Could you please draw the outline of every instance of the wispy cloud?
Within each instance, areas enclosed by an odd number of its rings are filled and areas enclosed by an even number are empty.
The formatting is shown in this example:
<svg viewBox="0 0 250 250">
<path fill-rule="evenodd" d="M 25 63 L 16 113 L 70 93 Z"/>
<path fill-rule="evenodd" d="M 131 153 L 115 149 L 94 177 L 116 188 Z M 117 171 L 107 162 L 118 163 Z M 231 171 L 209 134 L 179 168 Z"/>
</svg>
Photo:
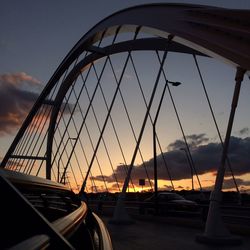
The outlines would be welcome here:
<svg viewBox="0 0 250 250">
<path fill-rule="evenodd" d="M 21 84 L 22 85 L 26 84 L 31 85 L 36 85 L 41 83 L 40 81 L 33 77 L 29 75 L 24 72 L 17 72 L 19 73 L 7 74 L 9 73 L 0 75 L 0 81 L 1 83 L 5 83 L 9 85 L 12 85 L 17 86 Z"/>
</svg>

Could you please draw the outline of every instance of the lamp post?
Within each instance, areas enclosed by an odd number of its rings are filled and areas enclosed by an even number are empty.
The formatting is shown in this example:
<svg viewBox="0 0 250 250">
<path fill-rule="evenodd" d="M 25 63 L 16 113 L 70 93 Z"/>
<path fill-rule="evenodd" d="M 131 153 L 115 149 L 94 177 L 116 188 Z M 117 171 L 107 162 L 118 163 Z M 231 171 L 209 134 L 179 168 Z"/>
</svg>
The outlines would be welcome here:
<svg viewBox="0 0 250 250">
<path fill-rule="evenodd" d="M 192 187 L 192 192 L 194 189 L 194 185 L 193 174 L 193 170 L 192 165 L 187 152 L 185 148 L 180 148 L 180 150 L 184 151 L 189 165 L 191 173 Z"/>
<path fill-rule="evenodd" d="M 178 123 L 180 127 L 186 147 L 191 164 L 192 167 L 196 176 L 197 176 L 197 180 L 200 187 L 200 191 L 202 191 L 202 187 L 196 170 L 194 163 L 192 159 L 192 156 L 191 156 L 187 141 L 182 124 L 176 107 L 171 91 L 169 87 L 168 88 L 168 89 L 171 101 L 177 118 Z M 181 83 L 177 82 L 173 85 L 176 86 L 177 86 Z"/>
<path fill-rule="evenodd" d="M 182 84 L 181 82 L 175 82 L 167 80 L 167 83 L 169 83 L 173 86 L 176 87 Z"/>
<path fill-rule="evenodd" d="M 126 196 L 126 192 L 131 176 L 131 174 L 134 164 L 139 148 L 144 132 L 146 125 L 150 112 L 150 111 L 155 95 L 159 82 L 163 69 L 164 63 L 166 59 L 168 50 L 166 50 L 163 55 L 158 72 L 156 78 L 151 94 L 147 107 L 146 111 L 141 127 L 134 150 L 130 163 L 128 170 L 123 186 L 122 191 L 119 196 L 117 201 L 112 220 L 109 221 L 112 223 L 131 223 L 132 221 L 127 212 L 125 208 L 124 201 Z M 171 37 L 169 36 L 168 43 L 171 39 Z"/>
<path fill-rule="evenodd" d="M 161 107 L 162 105 L 162 103 L 168 83 L 169 83 L 173 86 L 178 86 L 182 83 L 178 82 L 174 82 L 167 80 L 166 80 L 159 104 L 157 109 L 155 118 L 152 125 L 153 127 L 153 143 L 154 167 L 154 184 L 155 200 L 154 198 L 155 206 L 155 213 L 157 216 L 158 212 L 158 179 L 157 162 L 157 158 L 156 139 L 156 125 Z"/>
<path fill-rule="evenodd" d="M 66 142 L 60 155 L 58 161 L 58 167 L 57 171 L 58 170 L 57 177 L 57 181 L 59 184 L 60 180 L 60 161 L 63 154 L 70 139 L 71 140 L 75 140 L 78 138 L 74 138 L 68 137 L 67 141 Z"/>
</svg>

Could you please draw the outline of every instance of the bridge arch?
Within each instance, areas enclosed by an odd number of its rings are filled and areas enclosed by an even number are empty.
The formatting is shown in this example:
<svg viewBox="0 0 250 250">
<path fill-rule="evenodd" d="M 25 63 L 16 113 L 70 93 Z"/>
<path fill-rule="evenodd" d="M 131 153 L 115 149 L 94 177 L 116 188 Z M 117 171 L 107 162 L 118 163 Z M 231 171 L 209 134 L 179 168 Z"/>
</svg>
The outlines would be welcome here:
<svg viewBox="0 0 250 250">
<path fill-rule="evenodd" d="M 50 125 L 48 126 L 47 147 L 46 155 L 44 157 L 36 157 L 32 160 L 46 160 L 47 170 L 47 178 L 50 178 L 51 158 L 51 153 L 53 142 L 53 135 L 57 117 L 65 95 L 74 80 L 85 66 L 103 57 L 119 52 L 135 50 L 166 50 L 167 39 L 171 38 L 171 44 L 167 50 L 209 56 L 221 59 L 236 67 L 240 67 L 248 71 L 250 67 L 250 57 L 248 47 L 249 43 L 248 22 L 249 12 L 242 10 L 231 10 L 220 8 L 199 5 L 181 4 L 151 4 L 133 7 L 117 12 L 101 21 L 82 37 L 72 49 L 59 66 L 51 78 L 32 109 L 3 160 L 0 166 L 5 167 L 11 158 L 19 158 L 14 152 L 19 142 L 24 135 L 38 111 L 45 105 L 51 105 L 52 109 L 50 117 Z M 129 32 L 133 33 L 140 32 L 151 34 L 154 38 L 137 39 L 109 45 L 104 48 L 95 45 L 100 41 L 106 37 L 115 36 L 119 33 Z M 47 100 L 52 91 L 63 77 L 63 80 L 58 88 L 56 97 L 51 103 Z M 85 52 L 89 54 L 80 63 L 74 65 L 77 58 Z M 27 159 L 28 156 L 19 156 Z M 70 73 L 67 71 L 71 67 Z"/>
<path fill-rule="evenodd" d="M 71 110 L 67 93 L 71 91 L 75 92 L 74 85 L 79 77 L 101 59 L 110 60 L 110 55 L 127 52 L 127 56 L 119 80 L 110 63 L 117 86 L 114 93 L 109 108 L 105 99 L 104 100 L 107 110 L 107 114 L 102 127 L 96 122 L 100 135 L 96 141 L 96 147 L 92 149 L 93 154 L 80 191 L 84 191 L 89 173 L 101 140 L 102 140 L 106 151 L 107 149 L 103 138 L 103 134 L 119 89 L 128 61 L 131 60 L 132 64 L 131 51 L 146 50 L 155 51 L 160 64 L 151 96 L 148 103 L 144 100 L 146 107 L 145 116 L 137 139 L 132 125 L 132 131 L 136 141 L 135 148 L 130 165 L 124 164 L 130 168 L 125 169 L 126 176 L 121 195 L 118 201 L 114 216 L 115 219 L 124 214 L 122 205 L 123 201 L 123 195 L 126 191 L 131 173 L 140 144 L 148 117 L 150 117 L 153 128 L 158 116 L 164 94 L 169 82 L 165 75 L 163 67 L 168 51 L 185 53 L 206 56 L 221 60 L 237 68 L 235 93 L 222 155 L 221 166 L 218 173 L 215 185 L 215 191 L 212 195 L 209 215 L 206 226 L 206 236 L 199 241 L 209 241 L 214 237 L 217 243 L 219 238 L 228 239 L 228 235 L 220 219 L 219 209 L 220 199 L 220 193 L 224 176 L 227 150 L 241 83 L 245 72 L 249 73 L 250 67 L 250 53 L 249 49 L 250 39 L 249 27 L 250 11 L 240 10 L 233 10 L 199 5 L 183 4 L 152 4 L 133 7 L 117 12 L 98 23 L 79 40 L 59 66 L 49 81 L 30 112 L 1 163 L 1 167 L 30 174 L 34 166 L 34 162 L 40 161 L 41 163 L 37 170 L 37 176 L 45 162 L 46 168 L 46 178 L 51 180 L 51 171 L 53 163 L 58 160 L 58 167 L 57 181 L 61 183 L 66 171 L 77 143 L 89 109 L 93 111 L 93 119 L 97 119 L 92 104 L 92 99 L 87 91 L 86 97 L 90 100 L 85 116 L 80 109 L 83 121 L 75 137 L 71 137 L 67 130 L 78 103 L 78 98 L 75 94 L 75 105 L 72 113 L 70 110 L 68 121 L 64 122 L 64 132 L 58 145 L 55 139 L 55 132 L 59 125 L 65 109 Z M 160 79 L 162 73 L 165 83 L 156 113 L 155 122 L 149 114 Z M 59 164 L 69 141 L 71 145 L 71 154 L 66 153 L 67 162 L 61 175 Z M 116 42 L 116 37 L 123 33 L 130 33 L 134 37 L 121 42 Z M 111 37 L 113 41 L 102 47 L 102 41 Z M 97 83 L 93 94 L 93 99 L 100 80 L 102 73 L 97 77 Z M 108 152 L 107 154 L 114 173 L 112 177 L 118 182 Z M 140 33 L 147 34 L 147 38 L 137 38 Z M 130 124 L 129 117 L 121 94 L 122 101 Z M 53 146 L 58 148 L 53 156 Z M 111 122 L 116 136 L 117 136 L 112 119 Z M 86 77 L 81 85 L 85 84 Z M 158 55 L 161 50 L 163 55 Z M 73 125 L 77 127 L 74 120 Z M 67 139 L 63 140 L 66 134 Z M 194 165 L 191 169 L 195 170 Z M 168 172 L 171 181 L 170 173 Z"/>
</svg>

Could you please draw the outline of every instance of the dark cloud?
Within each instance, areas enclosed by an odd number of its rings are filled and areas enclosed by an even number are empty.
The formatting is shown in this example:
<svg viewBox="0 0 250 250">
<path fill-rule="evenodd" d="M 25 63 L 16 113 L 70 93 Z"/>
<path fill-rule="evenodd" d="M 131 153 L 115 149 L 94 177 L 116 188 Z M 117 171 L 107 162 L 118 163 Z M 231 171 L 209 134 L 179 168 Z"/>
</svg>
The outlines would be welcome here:
<svg viewBox="0 0 250 250">
<path fill-rule="evenodd" d="M 203 135 L 191 136 L 187 137 L 193 140 L 193 146 L 191 153 L 196 169 L 198 174 L 202 174 L 216 172 L 221 160 L 222 147 L 220 143 L 209 143 L 205 145 L 203 143 L 209 140 Z M 174 141 L 169 148 L 174 149 L 157 156 L 158 172 L 158 179 L 169 180 L 169 178 L 163 158 L 164 157 L 173 180 L 187 179 L 191 178 L 191 170 L 184 151 L 180 150 L 179 146 L 182 142 L 179 140 Z M 250 137 L 244 138 L 245 139 L 232 136 L 230 142 L 229 157 L 234 174 L 239 176 L 250 172 Z M 149 177 L 153 180 L 153 159 L 151 159 L 143 165 L 134 166 L 132 173 L 132 180 L 138 180 L 142 178 L 147 179 L 145 168 L 146 167 Z M 125 176 L 124 165 L 119 165 L 115 171 L 115 175 L 120 182 L 124 181 Z M 109 176 L 105 176 L 105 179 L 109 182 L 115 182 L 114 174 Z M 96 176 L 95 179 L 102 180 L 102 176 Z M 230 171 L 226 171 L 226 176 L 230 176 Z"/>
<path fill-rule="evenodd" d="M 185 142 L 182 140 L 176 140 L 176 141 L 168 145 L 167 150 L 168 148 L 168 152 L 169 151 L 177 150 L 181 148 L 185 148 Z"/>
<path fill-rule="evenodd" d="M 208 142 L 209 140 L 204 133 L 202 134 L 195 135 L 197 134 L 195 134 L 186 136 L 187 141 L 190 147 L 193 148 L 197 147 L 198 146 Z"/>
<path fill-rule="evenodd" d="M 226 190 L 227 188 L 229 189 L 235 187 L 235 185 L 232 178 L 230 179 L 224 180 L 224 186 L 223 186 Z M 244 180 L 240 178 L 236 178 L 235 180 L 238 186 L 250 186 L 250 181 L 248 180 Z"/>
<path fill-rule="evenodd" d="M 222 149 L 220 143 L 209 143 L 205 145 L 199 145 L 201 141 L 204 142 L 204 141 L 199 139 L 198 143 L 192 145 L 197 145 L 191 149 L 191 154 L 198 174 L 204 174 L 210 172 L 215 172 L 220 164 Z M 233 170 L 235 175 L 242 175 L 250 172 L 250 160 L 249 156 L 250 152 L 250 137 L 244 138 L 244 139 L 232 136 L 230 142 L 229 154 L 228 154 L 231 164 Z M 190 178 L 190 172 L 187 172 L 190 168 L 184 153 L 176 148 L 176 150 L 163 153 L 169 168 L 169 169 L 172 174 L 172 178 L 177 180 L 179 179 Z M 161 156 L 158 156 L 158 161 L 159 169 L 164 169 L 164 163 Z M 230 171 L 226 171 L 226 175 L 230 175 Z"/>
<path fill-rule="evenodd" d="M 103 175 L 105 176 L 99 175 L 90 177 L 90 179 L 99 181 L 103 181 L 103 179 L 107 182 L 109 183 L 116 182 L 117 179 L 119 183 L 120 182 L 123 182 L 125 177 L 125 173 L 127 166 L 123 165 L 118 165 L 113 174 L 109 176 Z"/>
<path fill-rule="evenodd" d="M 198 147 L 198 146 L 208 142 L 209 140 L 204 133 L 200 134 L 194 134 L 186 136 L 186 139 L 188 144 L 191 149 Z M 168 151 L 178 150 L 179 149 L 185 147 L 185 144 L 183 140 L 176 140 L 176 141 L 168 145 Z"/>
<path fill-rule="evenodd" d="M 90 178 L 91 180 L 104 181 L 105 180 L 107 182 L 115 182 L 115 180 L 112 175 L 110 176 L 102 175 L 99 175 L 95 176 L 91 176 Z"/>
<path fill-rule="evenodd" d="M 235 189 L 235 184 L 233 180 L 233 178 L 229 178 L 231 179 L 224 179 L 223 185 L 223 189 Z M 250 181 L 247 181 L 240 178 L 235 178 L 236 183 L 238 187 L 250 186 Z M 212 190 L 214 186 L 214 185 L 207 187 L 204 189 L 208 190 Z"/>
<path fill-rule="evenodd" d="M 4 74 L 0 75 L 0 136 L 3 136 L 7 134 L 11 134 L 17 130 L 21 125 L 24 120 L 31 109 L 34 103 L 37 99 L 42 86 L 38 80 L 30 76 L 23 72 L 19 73 L 9 74 Z M 61 106 L 61 110 L 64 110 L 62 114 L 67 115 L 71 113 L 73 109 L 73 105 L 69 103 L 63 103 Z M 75 112 L 78 112 L 78 109 L 75 109 Z"/>
<path fill-rule="evenodd" d="M 17 129 L 22 123 L 24 119 L 27 115 L 33 104 L 38 97 L 38 94 L 30 91 L 30 89 L 36 89 L 40 86 L 40 82 L 36 79 L 30 76 L 23 72 L 19 73 L 7 74 L 0 75 L 0 136 L 11 133 Z"/>
</svg>

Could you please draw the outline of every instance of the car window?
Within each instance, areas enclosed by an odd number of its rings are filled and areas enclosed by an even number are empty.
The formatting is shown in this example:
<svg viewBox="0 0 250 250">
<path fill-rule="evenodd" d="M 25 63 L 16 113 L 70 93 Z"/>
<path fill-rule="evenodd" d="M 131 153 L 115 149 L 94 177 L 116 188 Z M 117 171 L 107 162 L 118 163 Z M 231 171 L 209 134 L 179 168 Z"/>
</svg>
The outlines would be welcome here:
<svg viewBox="0 0 250 250">
<path fill-rule="evenodd" d="M 184 200 L 184 197 L 181 196 L 177 194 L 173 194 L 173 199 L 176 200 Z"/>
<path fill-rule="evenodd" d="M 166 201 L 179 200 L 183 200 L 185 199 L 181 196 L 177 194 L 171 193 L 167 194 L 161 193 L 163 194 L 159 194 L 158 199 L 161 201 Z"/>
<path fill-rule="evenodd" d="M 161 194 L 159 194 L 158 199 L 159 201 L 163 201 L 167 200 L 167 197 L 165 195 Z"/>
</svg>

